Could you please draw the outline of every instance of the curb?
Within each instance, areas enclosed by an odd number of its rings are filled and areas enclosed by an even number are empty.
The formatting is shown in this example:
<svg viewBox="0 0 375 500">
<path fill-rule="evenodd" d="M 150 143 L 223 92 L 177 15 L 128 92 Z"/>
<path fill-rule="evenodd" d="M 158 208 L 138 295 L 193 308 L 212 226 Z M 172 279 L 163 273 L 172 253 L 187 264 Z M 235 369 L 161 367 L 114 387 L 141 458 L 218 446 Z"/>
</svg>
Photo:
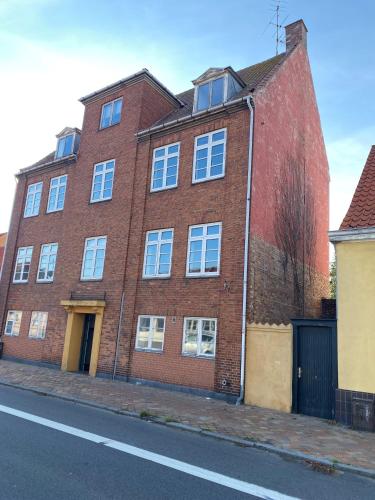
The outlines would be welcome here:
<svg viewBox="0 0 375 500">
<path fill-rule="evenodd" d="M 296 451 L 289 450 L 258 441 L 252 441 L 216 432 L 207 431 L 197 427 L 177 422 L 169 422 L 161 417 L 156 417 L 152 416 L 142 417 L 139 412 L 124 410 L 82 399 L 64 395 L 51 391 L 43 390 L 37 387 L 28 386 L 7 382 L 0 379 L 0 385 L 14 388 L 35 393 L 41 395 L 55 398 L 81 405 L 112 412 L 121 415 L 132 417 L 177 429 L 187 431 L 250 448 L 258 449 L 272 453 L 282 457 L 288 458 L 298 462 L 302 462 L 320 465 L 331 468 L 334 471 L 338 471 L 355 474 L 373 479 L 375 479 L 375 470 L 359 467 L 322 458 Z"/>
</svg>

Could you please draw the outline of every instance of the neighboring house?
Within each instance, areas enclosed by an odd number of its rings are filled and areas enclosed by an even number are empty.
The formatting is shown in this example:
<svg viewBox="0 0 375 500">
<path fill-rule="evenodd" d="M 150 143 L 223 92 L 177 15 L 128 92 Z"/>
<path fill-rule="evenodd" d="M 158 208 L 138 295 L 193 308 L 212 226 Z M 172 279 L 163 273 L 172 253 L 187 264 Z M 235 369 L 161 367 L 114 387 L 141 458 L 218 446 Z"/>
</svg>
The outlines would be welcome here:
<svg viewBox="0 0 375 500">
<path fill-rule="evenodd" d="M 0 294 L 0 315 L 3 319 L 5 356 L 59 364 L 66 370 L 76 370 L 200 389 L 238 396 L 243 388 L 244 348 L 246 321 L 281 323 L 300 313 L 315 315 L 328 286 L 328 166 L 306 47 L 306 29 L 302 20 L 286 26 L 286 52 L 263 62 L 235 72 L 231 67 L 211 68 L 193 82 L 195 87 L 176 96 L 145 69 L 80 99 L 85 108 L 82 130 L 66 128 L 59 134 L 56 152 L 20 171 Z M 298 247 L 303 232 L 305 261 L 295 261 L 299 248 L 286 249 L 283 242 L 299 236 Z M 293 235 L 288 234 L 287 210 L 293 211 Z M 291 194 L 297 205 L 281 204 Z"/>
<path fill-rule="evenodd" d="M 352 421 L 353 400 L 357 399 L 375 402 L 375 337 L 374 333 L 375 315 L 374 299 L 375 293 L 375 146 L 372 147 L 348 211 L 338 231 L 329 232 L 331 242 L 335 244 L 337 269 L 337 324 L 338 346 L 338 387 L 336 395 L 336 419 L 350 425 Z"/>
<path fill-rule="evenodd" d="M 6 243 L 7 233 L 4 233 L 0 234 L 0 275 L 1 277 L 1 273 L 4 256 L 5 251 L 5 247 Z"/>
</svg>

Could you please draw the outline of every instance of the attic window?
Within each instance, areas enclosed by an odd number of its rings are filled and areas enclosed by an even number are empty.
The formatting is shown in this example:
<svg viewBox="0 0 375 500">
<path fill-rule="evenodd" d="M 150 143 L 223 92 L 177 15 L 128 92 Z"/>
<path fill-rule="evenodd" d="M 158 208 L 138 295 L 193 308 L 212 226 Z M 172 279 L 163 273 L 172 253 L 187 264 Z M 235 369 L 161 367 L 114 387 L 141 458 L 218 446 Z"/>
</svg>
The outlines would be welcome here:
<svg viewBox="0 0 375 500">
<path fill-rule="evenodd" d="M 220 77 L 198 86 L 197 111 L 200 111 L 220 104 L 224 102 L 224 77 Z"/>
<path fill-rule="evenodd" d="M 210 77 L 206 79 L 204 77 L 208 72 L 200 77 L 196 82 L 195 93 L 194 110 L 197 112 L 217 106 L 227 101 L 228 100 L 241 90 L 241 86 L 235 77 L 231 73 L 220 70 L 220 75 L 215 78 Z"/>
<path fill-rule="evenodd" d="M 58 139 L 58 143 L 55 158 L 56 159 L 68 156 L 73 153 L 74 138 L 74 134 L 70 134 L 61 137 Z"/>
</svg>

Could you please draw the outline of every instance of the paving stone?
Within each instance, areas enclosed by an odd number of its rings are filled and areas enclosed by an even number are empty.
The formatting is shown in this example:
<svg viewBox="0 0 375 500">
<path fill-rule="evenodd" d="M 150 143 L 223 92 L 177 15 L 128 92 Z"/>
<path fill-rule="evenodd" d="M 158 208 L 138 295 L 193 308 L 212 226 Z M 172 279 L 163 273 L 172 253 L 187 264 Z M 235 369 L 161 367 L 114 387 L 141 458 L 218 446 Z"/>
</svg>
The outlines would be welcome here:
<svg viewBox="0 0 375 500">
<path fill-rule="evenodd" d="M 375 469 L 375 433 L 362 433 L 328 421 L 308 416 L 283 413 L 251 406 L 237 406 L 218 400 L 172 391 L 107 379 L 95 378 L 77 373 L 62 372 L 58 370 L 13 362 L 6 360 L 0 360 L 0 381 L 55 393 L 122 410 L 134 411 L 138 413 L 146 412 L 159 417 L 233 436 L 274 445 L 280 448 L 301 452 L 320 458 L 330 458 L 340 462 L 364 468 Z"/>
</svg>

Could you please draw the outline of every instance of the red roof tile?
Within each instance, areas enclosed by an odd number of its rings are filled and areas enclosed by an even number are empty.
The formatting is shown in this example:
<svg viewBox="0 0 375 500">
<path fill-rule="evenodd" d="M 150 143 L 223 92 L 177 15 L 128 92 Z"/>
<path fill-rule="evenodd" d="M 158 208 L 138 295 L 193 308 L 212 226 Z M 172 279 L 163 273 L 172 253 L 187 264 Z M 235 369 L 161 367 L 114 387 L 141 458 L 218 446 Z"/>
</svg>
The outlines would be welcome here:
<svg viewBox="0 0 375 500">
<path fill-rule="evenodd" d="M 348 211 L 340 227 L 341 230 L 363 227 L 375 227 L 375 144 L 371 149 L 360 179 Z"/>
</svg>

